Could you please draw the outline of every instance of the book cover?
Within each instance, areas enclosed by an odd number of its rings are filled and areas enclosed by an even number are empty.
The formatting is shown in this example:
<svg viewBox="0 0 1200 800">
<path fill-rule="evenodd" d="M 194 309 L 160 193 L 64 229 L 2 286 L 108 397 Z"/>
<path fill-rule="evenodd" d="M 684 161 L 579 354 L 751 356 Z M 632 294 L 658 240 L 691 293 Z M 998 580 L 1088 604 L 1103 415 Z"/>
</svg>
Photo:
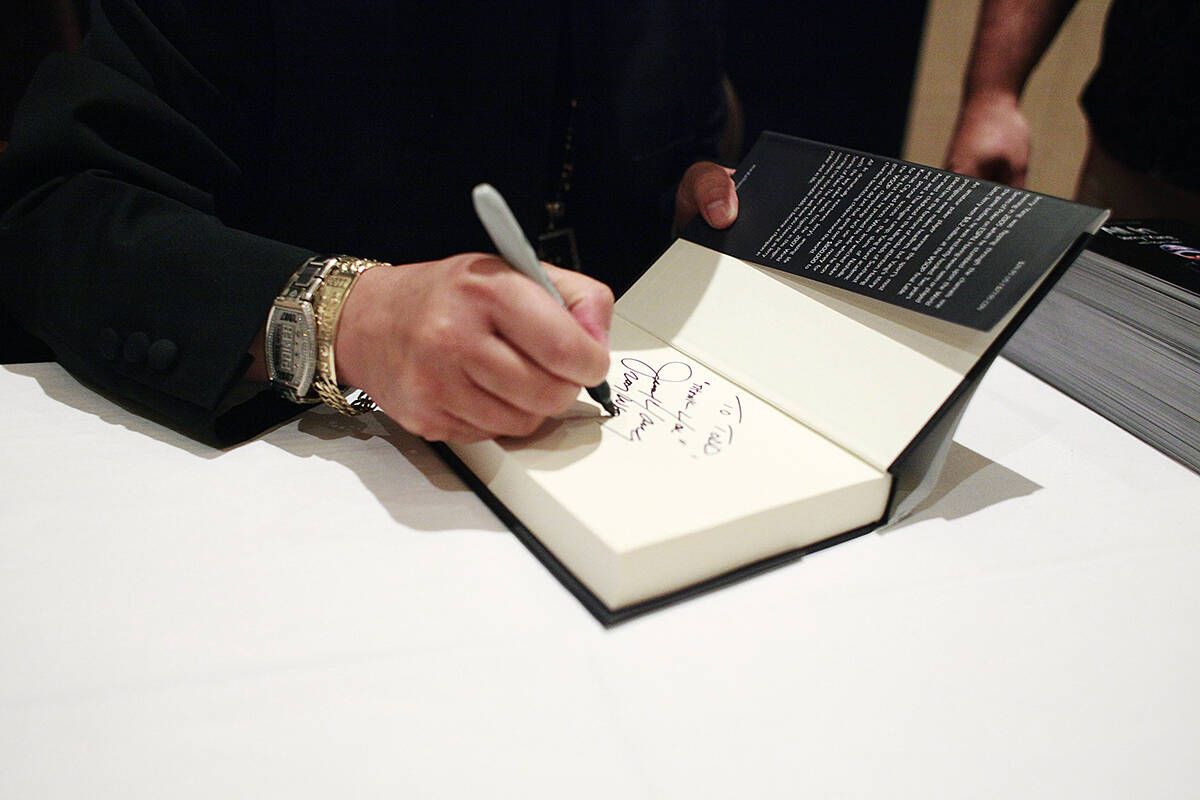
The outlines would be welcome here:
<svg viewBox="0 0 1200 800">
<path fill-rule="evenodd" d="M 1146 220 L 1131 219 L 1110 221 L 1104 225 L 1089 244 L 1088 251 L 1134 268 L 1165 282 L 1200 296 L 1200 230 L 1185 221 L 1164 219 Z"/>
</svg>

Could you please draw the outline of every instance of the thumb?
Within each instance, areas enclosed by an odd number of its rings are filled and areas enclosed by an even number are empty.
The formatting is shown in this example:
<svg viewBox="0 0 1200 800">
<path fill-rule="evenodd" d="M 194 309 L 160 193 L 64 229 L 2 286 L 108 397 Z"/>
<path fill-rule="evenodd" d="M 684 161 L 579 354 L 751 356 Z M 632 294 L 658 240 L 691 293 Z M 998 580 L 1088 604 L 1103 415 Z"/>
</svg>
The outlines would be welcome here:
<svg viewBox="0 0 1200 800">
<path fill-rule="evenodd" d="M 699 212 L 710 225 L 716 228 L 725 228 L 733 223 L 738 213 L 738 200 L 735 187 L 731 177 L 732 170 L 711 162 L 699 162 L 689 167 L 680 183 L 676 196 L 675 230 L 679 231 Z"/>
</svg>

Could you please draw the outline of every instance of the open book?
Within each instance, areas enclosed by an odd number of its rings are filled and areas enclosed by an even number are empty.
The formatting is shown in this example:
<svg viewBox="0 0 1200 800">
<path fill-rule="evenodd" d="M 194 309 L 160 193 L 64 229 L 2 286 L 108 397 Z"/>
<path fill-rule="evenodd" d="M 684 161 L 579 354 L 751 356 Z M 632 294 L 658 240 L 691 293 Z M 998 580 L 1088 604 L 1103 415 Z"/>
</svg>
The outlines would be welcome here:
<svg viewBox="0 0 1200 800">
<path fill-rule="evenodd" d="M 602 622 L 610 623 L 746 575 L 894 520 L 913 508 L 933 482 L 964 404 L 1001 344 L 1105 216 L 1094 209 L 925 167 L 766 133 L 736 172 L 741 211 L 730 230 L 718 233 L 697 222 L 618 301 L 613 322 L 610 382 L 620 414 L 610 418 L 584 394 L 569 413 L 550 421 L 531 437 L 452 446 L 461 474 Z"/>
</svg>

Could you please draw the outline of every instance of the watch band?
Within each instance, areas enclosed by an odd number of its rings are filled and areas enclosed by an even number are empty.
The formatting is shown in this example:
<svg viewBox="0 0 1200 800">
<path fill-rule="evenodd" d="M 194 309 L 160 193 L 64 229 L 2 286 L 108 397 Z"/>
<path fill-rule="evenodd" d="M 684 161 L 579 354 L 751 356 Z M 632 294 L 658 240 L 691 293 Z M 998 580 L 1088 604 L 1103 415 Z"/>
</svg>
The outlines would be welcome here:
<svg viewBox="0 0 1200 800">
<path fill-rule="evenodd" d="M 266 358 L 268 375 L 273 385 L 290 401 L 300 403 L 324 402 L 345 415 L 361 414 L 376 407 L 370 397 L 361 392 L 352 404 L 346 399 L 346 390 L 337 383 L 334 348 L 342 307 L 354 282 L 363 271 L 382 262 L 345 256 L 319 256 L 308 259 L 295 273 L 282 293 L 276 298 L 268 319 L 266 338 Z"/>
<path fill-rule="evenodd" d="M 296 403 L 319 402 L 319 397 L 309 394 L 316 367 L 316 316 L 313 302 L 315 290 L 331 268 L 321 258 L 310 258 L 303 263 L 274 302 L 266 326 L 265 353 L 268 376 L 272 384 L 285 398 Z"/>
<path fill-rule="evenodd" d="M 315 302 L 317 342 L 316 351 L 316 375 L 313 382 L 313 388 L 320 400 L 344 415 L 352 416 L 373 410 L 377 406 L 367 393 L 360 391 L 353 402 L 347 400 L 346 391 L 338 382 L 334 354 L 337 330 L 344 302 L 358 276 L 371 267 L 383 265 L 382 262 L 344 256 L 335 256 L 329 260 L 334 263 L 334 269 L 330 271 L 317 289 Z"/>
</svg>

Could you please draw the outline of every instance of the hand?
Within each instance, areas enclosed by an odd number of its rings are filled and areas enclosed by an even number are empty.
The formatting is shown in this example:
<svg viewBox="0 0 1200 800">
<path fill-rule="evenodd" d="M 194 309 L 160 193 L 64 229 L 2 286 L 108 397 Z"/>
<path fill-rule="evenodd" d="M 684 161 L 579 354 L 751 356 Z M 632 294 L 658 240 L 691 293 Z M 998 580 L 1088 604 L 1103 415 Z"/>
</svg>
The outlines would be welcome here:
<svg viewBox="0 0 1200 800">
<path fill-rule="evenodd" d="M 383 411 L 408 430 L 429 440 L 468 442 L 508 435 L 530 435 L 546 417 L 569 408 L 581 388 L 603 382 L 608 368 L 607 338 L 614 296 L 607 286 L 583 275 L 547 265 L 547 271 L 567 304 L 565 309 L 542 288 L 494 255 L 469 253 L 433 262 L 369 269 L 359 277 L 344 306 L 334 350 L 339 381 L 367 391 Z"/>
<path fill-rule="evenodd" d="M 1024 187 L 1030 154 L 1031 144 L 1030 125 L 1020 110 L 1016 97 L 1003 96 L 987 98 L 971 101 L 964 105 L 945 159 L 946 169 L 971 176 L 1019 187 Z"/>
<path fill-rule="evenodd" d="M 738 198 L 731 176 L 734 171 L 711 162 L 697 162 L 687 169 L 680 183 L 676 194 L 675 211 L 673 230 L 677 235 L 698 212 L 713 228 L 725 228 L 733 223 L 738 214 Z"/>
</svg>

